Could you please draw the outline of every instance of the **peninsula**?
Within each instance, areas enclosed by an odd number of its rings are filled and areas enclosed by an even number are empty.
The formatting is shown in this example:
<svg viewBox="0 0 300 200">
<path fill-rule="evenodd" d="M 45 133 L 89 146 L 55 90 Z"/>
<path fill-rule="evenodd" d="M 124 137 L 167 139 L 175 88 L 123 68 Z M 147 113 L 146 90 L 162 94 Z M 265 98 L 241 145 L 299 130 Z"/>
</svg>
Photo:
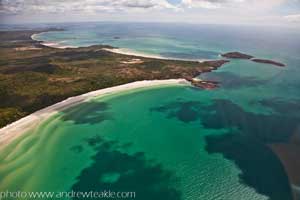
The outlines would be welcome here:
<svg viewBox="0 0 300 200">
<path fill-rule="evenodd" d="M 112 52 L 106 49 L 113 49 L 113 47 L 105 45 L 97 45 L 88 47 L 76 48 L 55 48 L 47 46 L 41 41 L 36 41 L 31 38 L 32 35 L 47 31 L 58 31 L 61 29 L 48 29 L 44 30 L 10 31 L 0 31 L 0 127 L 3 127 L 34 112 L 64 100 L 71 97 L 102 89 L 125 84 L 138 81 L 149 80 L 184 79 L 188 80 L 200 88 L 211 89 L 211 84 L 195 82 L 192 79 L 202 73 L 211 71 L 220 67 L 228 61 L 226 60 L 206 61 L 200 62 L 153 58 L 130 55 L 125 55 Z"/>
<path fill-rule="evenodd" d="M 246 54 L 238 52 L 227 52 L 229 53 L 221 54 L 222 58 L 223 57 L 231 59 L 250 59 L 254 58 L 253 56 Z"/>
</svg>

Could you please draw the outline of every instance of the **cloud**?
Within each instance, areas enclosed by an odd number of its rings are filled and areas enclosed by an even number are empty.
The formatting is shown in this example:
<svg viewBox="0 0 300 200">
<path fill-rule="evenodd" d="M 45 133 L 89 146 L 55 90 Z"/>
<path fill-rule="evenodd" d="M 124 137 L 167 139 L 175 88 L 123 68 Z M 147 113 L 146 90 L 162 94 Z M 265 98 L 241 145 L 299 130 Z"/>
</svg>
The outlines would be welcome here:
<svg viewBox="0 0 300 200">
<path fill-rule="evenodd" d="M 216 9 L 221 8 L 225 9 L 248 10 L 246 11 L 268 10 L 274 6 L 278 6 L 290 0 L 0 0 L 0 12 L 9 14 L 30 13 L 38 13 L 42 12 L 47 13 L 81 12 L 111 12 L 118 11 L 129 12 L 135 10 L 185 10 L 201 8 L 202 9 Z M 291 0 L 295 2 L 299 2 L 299 0 Z"/>
<path fill-rule="evenodd" d="M 42 12 L 53 13 L 76 12 L 90 12 L 113 11 L 128 11 L 132 10 L 167 9 L 176 9 L 176 7 L 165 0 L 63 0 L 65 1 L 57 0 L 4 0 L 0 0 L 0 12 L 9 14 L 32 13 L 38 13 Z"/>
<path fill-rule="evenodd" d="M 294 26 L 297 21 L 299 25 L 299 15 L 295 14 L 300 12 L 300 0 L 0 0 L 0 23 L 4 21 L 12 21 L 19 22 L 26 21 L 30 22 L 41 21 L 54 22 L 58 21 L 62 22 L 67 21 L 97 21 L 101 20 L 116 21 L 154 21 L 158 22 L 163 21 L 201 23 L 222 23 L 245 24 L 291 24 Z"/>
<path fill-rule="evenodd" d="M 203 8 L 212 9 L 219 8 L 221 6 L 219 2 L 214 2 L 203 0 L 183 0 L 182 3 L 182 5 L 187 7 L 190 8 Z"/>
<path fill-rule="evenodd" d="M 232 4 L 234 4 L 244 2 L 244 0 L 182 0 L 182 5 L 187 7 L 190 8 L 200 8 L 213 9 L 226 7 Z"/>
<path fill-rule="evenodd" d="M 295 14 L 293 15 L 289 15 L 283 17 L 289 22 L 298 23 L 300 23 L 300 14 Z"/>
<path fill-rule="evenodd" d="M 262 10 L 274 8 L 274 7 L 279 6 L 287 2 L 289 2 L 289 0 L 182 0 L 182 5 L 188 8 L 199 8 L 212 9 L 221 8 L 228 9 L 233 8 L 237 9 L 254 10 Z M 291 0 L 295 2 L 300 2 L 300 0 Z"/>
</svg>

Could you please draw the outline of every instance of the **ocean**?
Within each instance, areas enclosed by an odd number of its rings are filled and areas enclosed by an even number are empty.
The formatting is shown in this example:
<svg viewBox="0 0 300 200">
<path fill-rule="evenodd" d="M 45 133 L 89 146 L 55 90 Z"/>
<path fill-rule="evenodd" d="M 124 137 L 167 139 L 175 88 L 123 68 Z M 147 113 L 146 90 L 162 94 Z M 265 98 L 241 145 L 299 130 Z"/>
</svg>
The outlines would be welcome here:
<svg viewBox="0 0 300 200">
<path fill-rule="evenodd" d="M 174 24 L 136 23 L 106 23 L 87 23 L 55 24 L 50 26 L 63 27 L 64 31 L 50 32 L 34 35 L 35 39 L 61 46 L 81 47 L 100 44 L 107 44 L 128 52 L 178 59 L 195 60 L 220 59 L 220 54 L 232 51 L 240 51 L 261 58 L 272 59 L 287 64 L 285 68 L 243 60 L 234 60 L 213 72 L 200 75 L 202 80 L 212 80 L 220 82 L 220 87 L 214 90 L 204 90 L 186 86 L 159 87 L 120 93 L 95 99 L 55 115 L 38 127 L 19 138 L 0 152 L 0 191 L 76 191 L 84 192 L 104 190 L 136 192 L 136 199 L 147 200 L 161 199 L 206 200 L 287 200 L 292 199 L 291 185 L 285 169 L 278 157 L 270 148 L 271 144 L 288 143 L 291 136 L 300 133 L 297 129 L 300 125 L 300 39 L 297 29 L 283 29 L 276 27 Z"/>
</svg>

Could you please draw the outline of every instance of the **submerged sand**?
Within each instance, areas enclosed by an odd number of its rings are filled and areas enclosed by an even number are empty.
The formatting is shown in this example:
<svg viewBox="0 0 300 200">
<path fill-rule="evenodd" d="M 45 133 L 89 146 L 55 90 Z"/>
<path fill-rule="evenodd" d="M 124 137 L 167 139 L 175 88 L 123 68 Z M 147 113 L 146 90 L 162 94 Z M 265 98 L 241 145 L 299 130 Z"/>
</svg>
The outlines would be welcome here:
<svg viewBox="0 0 300 200">
<path fill-rule="evenodd" d="M 43 109 L 25 117 L 1 129 L 0 130 L 0 150 L 12 142 L 12 141 L 28 131 L 29 130 L 40 125 L 44 121 L 55 114 L 65 109 L 75 106 L 79 104 L 90 100 L 91 98 L 105 96 L 111 94 L 115 94 L 121 92 L 132 90 L 136 89 L 149 88 L 157 86 L 182 85 L 190 85 L 190 83 L 184 79 L 171 79 L 167 80 L 159 80 L 143 81 L 139 81 L 122 85 L 94 91 L 81 95 L 69 98 L 63 101 Z"/>
</svg>

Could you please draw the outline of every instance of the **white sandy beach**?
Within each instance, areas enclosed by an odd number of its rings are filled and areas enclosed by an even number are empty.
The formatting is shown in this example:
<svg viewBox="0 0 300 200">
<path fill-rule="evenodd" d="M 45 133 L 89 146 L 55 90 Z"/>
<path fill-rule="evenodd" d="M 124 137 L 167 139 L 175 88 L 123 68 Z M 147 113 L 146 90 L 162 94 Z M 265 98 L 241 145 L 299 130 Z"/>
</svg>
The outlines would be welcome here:
<svg viewBox="0 0 300 200">
<path fill-rule="evenodd" d="M 45 120 L 57 113 L 63 110 L 87 101 L 94 97 L 99 97 L 120 92 L 136 89 L 149 88 L 157 86 L 180 85 L 189 85 L 190 83 L 184 79 L 171 79 L 169 80 L 163 80 L 141 81 L 135 82 L 113 87 L 94 91 L 81 95 L 69 98 L 63 101 L 43 109 L 25 117 L 1 129 L 0 130 L 0 149 L 5 147 L 15 139 L 25 133 L 29 130 L 41 124 Z"/>
<path fill-rule="evenodd" d="M 133 50 L 122 48 L 114 48 L 112 49 L 104 48 L 102 49 L 113 53 L 115 53 L 125 55 L 135 56 L 147 58 L 161 59 L 168 60 L 173 60 L 174 58 L 173 59 L 171 58 L 163 57 L 158 55 L 148 54 L 132 51 Z"/>
<path fill-rule="evenodd" d="M 51 42 L 47 42 L 41 41 L 41 44 L 42 45 L 47 46 L 45 47 L 50 47 L 59 49 L 74 48 L 79 48 L 75 46 L 65 45 L 60 44 L 64 42 L 63 40 L 61 43 Z M 31 37 L 31 39 L 36 41 L 40 41 L 40 40 L 37 39 L 37 36 L 40 34 L 33 34 Z"/>
<path fill-rule="evenodd" d="M 190 61 L 201 62 L 199 63 L 206 61 L 211 61 L 208 59 L 184 59 L 168 57 L 158 56 L 160 55 L 149 54 L 137 52 L 129 49 L 121 48 L 112 48 L 114 49 L 103 48 L 103 50 L 118 54 L 133 56 L 141 57 L 146 58 L 158 59 L 163 60 L 169 60 L 186 61 Z"/>
</svg>

